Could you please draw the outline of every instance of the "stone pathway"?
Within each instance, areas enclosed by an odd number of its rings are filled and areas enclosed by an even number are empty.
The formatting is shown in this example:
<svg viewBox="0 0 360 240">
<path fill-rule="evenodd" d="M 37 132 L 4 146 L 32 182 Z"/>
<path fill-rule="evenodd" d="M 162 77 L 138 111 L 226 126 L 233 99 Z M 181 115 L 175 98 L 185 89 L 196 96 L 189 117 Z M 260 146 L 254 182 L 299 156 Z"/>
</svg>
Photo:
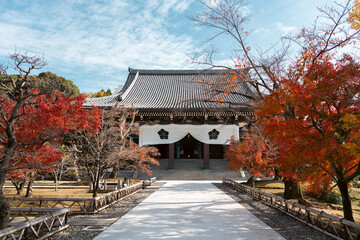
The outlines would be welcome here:
<svg viewBox="0 0 360 240">
<path fill-rule="evenodd" d="M 100 234 L 94 239 L 124 239 L 131 240 L 138 239 L 140 240 L 151 239 L 255 239 L 259 240 L 264 239 L 284 239 L 282 236 L 261 221 L 234 200 L 209 182 L 195 182 L 175 181 L 173 182 L 168 182 L 161 188 Z"/>
</svg>

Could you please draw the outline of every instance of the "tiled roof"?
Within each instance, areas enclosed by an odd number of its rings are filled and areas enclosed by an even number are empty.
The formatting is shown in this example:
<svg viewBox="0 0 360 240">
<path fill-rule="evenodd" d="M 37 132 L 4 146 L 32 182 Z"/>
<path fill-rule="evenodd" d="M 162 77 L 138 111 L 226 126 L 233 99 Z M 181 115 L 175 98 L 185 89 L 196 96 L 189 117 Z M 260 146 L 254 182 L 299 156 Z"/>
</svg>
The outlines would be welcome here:
<svg viewBox="0 0 360 240">
<path fill-rule="evenodd" d="M 118 101 L 119 97 L 119 95 L 117 94 L 115 95 L 107 96 L 103 97 L 93 98 L 87 98 L 86 101 L 83 106 L 86 107 L 94 106 L 103 107 L 114 107 Z"/>
<path fill-rule="evenodd" d="M 227 109 L 230 107 L 239 109 L 246 109 L 251 102 L 249 99 L 238 94 L 222 95 L 222 99 L 226 102 L 237 103 L 235 104 L 225 104 L 223 105 L 216 101 L 209 101 L 212 97 L 210 91 L 211 84 L 224 75 L 224 70 L 141 70 L 129 68 L 129 74 L 126 82 L 123 88 L 118 94 L 99 98 L 87 98 L 84 107 L 96 106 L 101 107 L 114 107 L 118 105 L 128 106 L 132 105 L 140 110 L 171 110 L 181 109 L 190 111 L 205 110 L 214 110 Z M 241 82 L 239 87 L 235 91 L 239 93 L 248 94 L 254 94 L 245 82 Z"/>
</svg>

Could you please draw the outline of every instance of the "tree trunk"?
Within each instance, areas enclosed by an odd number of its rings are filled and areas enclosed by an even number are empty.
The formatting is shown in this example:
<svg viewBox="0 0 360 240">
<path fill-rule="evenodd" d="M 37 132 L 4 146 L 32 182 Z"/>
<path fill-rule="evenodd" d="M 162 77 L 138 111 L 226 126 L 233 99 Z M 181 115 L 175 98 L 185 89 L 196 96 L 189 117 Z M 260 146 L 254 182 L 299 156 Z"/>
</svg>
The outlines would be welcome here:
<svg viewBox="0 0 360 240">
<path fill-rule="evenodd" d="M 61 178 L 61 173 L 58 174 L 56 171 L 54 175 L 55 190 L 56 192 L 58 190 L 58 186 Z"/>
<path fill-rule="evenodd" d="M 78 167 L 76 167 L 75 170 L 75 177 L 77 181 L 81 181 L 82 180 L 80 175 Z"/>
<path fill-rule="evenodd" d="M 17 192 L 17 195 L 20 195 L 21 193 L 21 187 L 22 183 L 17 182 L 13 182 Z"/>
<path fill-rule="evenodd" d="M 3 169 L 2 172 L 0 169 L 0 229 L 3 229 L 7 227 L 9 223 L 10 213 L 10 207 L 7 205 L 6 200 L 3 194 L 3 186 L 5 182 L 5 177 L 6 173 Z"/>
<path fill-rule="evenodd" d="M 27 189 L 25 197 L 31 197 L 32 195 L 33 180 L 34 179 L 30 179 L 28 183 Z"/>
<path fill-rule="evenodd" d="M 18 180 L 14 180 L 13 178 L 10 178 L 10 180 L 15 187 L 16 191 L 17 191 L 17 195 L 21 194 L 21 192 L 23 188 L 23 181 L 21 180 L 22 181 Z"/>
<path fill-rule="evenodd" d="M 73 170 L 73 174 L 76 180 L 77 181 L 81 181 L 82 180 L 80 175 L 78 166 L 75 164 L 75 167 L 74 165 L 72 172 Z"/>
<path fill-rule="evenodd" d="M 10 208 L 7 204 L 2 190 L 6 180 L 6 175 L 8 170 L 9 164 L 12 154 L 13 151 L 16 145 L 15 134 L 10 134 L 12 135 L 8 138 L 8 143 L 6 147 L 2 158 L 0 162 L 0 229 L 3 229 L 7 227 L 9 223 L 10 213 Z M 9 129 L 7 129 L 7 133 L 8 131 Z M 9 124 L 8 127 L 9 128 Z"/>
<path fill-rule="evenodd" d="M 19 193 L 17 194 L 21 194 L 25 186 L 27 181 L 25 177 L 21 182 L 19 190 Z"/>
<path fill-rule="evenodd" d="M 26 183 L 26 180 L 23 180 L 19 181 L 15 184 L 14 184 L 17 191 L 17 195 L 20 195 L 22 192 Z"/>
<path fill-rule="evenodd" d="M 2 191 L 1 189 L 0 198 L 0 229 L 3 229 L 7 227 L 9 223 L 10 213 L 10 208 L 7 204 L 4 196 Z"/>
<path fill-rule="evenodd" d="M 252 176 L 248 179 L 247 184 L 250 184 L 251 186 L 251 187 L 255 188 L 255 184 L 254 177 Z"/>
<path fill-rule="evenodd" d="M 284 185 L 285 185 L 284 196 L 282 196 L 286 199 L 298 199 L 300 203 L 305 201 L 300 187 L 300 183 L 296 182 L 293 178 L 288 178 L 290 179 L 283 179 Z"/>
<path fill-rule="evenodd" d="M 56 176 L 54 182 L 55 180 L 55 191 L 57 191 L 58 187 L 58 180 Z"/>
<path fill-rule="evenodd" d="M 92 181 L 93 187 L 93 198 L 97 197 L 97 193 L 98 189 L 97 191 L 98 185 L 99 185 L 97 181 L 93 182 Z"/>
<path fill-rule="evenodd" d="M 275 167 L 274 170 L 274 180 L 280 180 L 281 178 L 280 174 L 279 176 L 279 172 L 280 172 L 278 167 Z"/>
<path fill-rule="evenodd" d="M 340 180 L 337 184 L 341 194 L 342 200 L 343 210 L 344 218 L 350 221 L 354 221 L 352 209 L 351 201 L 348 189 L 348 184 L 341 181 Z"/>
<path fill-rule="evenodd" d="M 110 178 L 117 178 L 117 177 L 119 173 L 119 168 L 117 167 L 113 167 L 113 169 L 110 175 Z"/>
</svg>

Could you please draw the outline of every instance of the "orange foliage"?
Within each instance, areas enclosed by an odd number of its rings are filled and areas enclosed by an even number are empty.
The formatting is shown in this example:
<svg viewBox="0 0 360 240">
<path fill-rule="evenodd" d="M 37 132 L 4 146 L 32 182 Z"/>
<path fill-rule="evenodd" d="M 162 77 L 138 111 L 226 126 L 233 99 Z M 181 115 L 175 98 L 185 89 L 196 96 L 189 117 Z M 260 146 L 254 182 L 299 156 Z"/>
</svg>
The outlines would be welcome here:
<svg viewBox="0 0 360 240">
<path fill-rule="evenodd" d="M 62 92 L 55 92 L 48 96 L 44 95 L 40 95 L 31 99 L 31 103 L 20 110 L 21 117 L 15 123 L 15 135 L 19 145 L 14 150 L 8 171 L 8 176 L 17 177 L 21 177 L 28 172 L 33 169 L 40 171 L 51 171 L 51 167 L 63 156 L 62 152 L 53 146 L 60 141 L 59 137 L 64 135 L 70 131 L 77 131 L 83 129 L 87 129 L 96 132 L 100 124 L 101 111 L 95 107 L 91 111 L 81 108 L 85 98 L 82 94 L 75 97 L 68 96 L 60 93 Z M 4 106 L 3 115 L 0 120 L 4 121 L 3 117 L 9 119 L 15 107 L 16 102 L 0 98 L 3 102 Z M 1 149 L 5 149 L 8 140 L 5 139 Z M 0 134 L 4 134 L 5 130 L 0 127 Z M 39 138 L 44 140 L 37 141 Z"/>
<path fill-rule="evenodd" d="M 353 8 L 352 9 L 349 13 L 349 20 L 348 20 L 351 25 L 352 28 L 358 30 L 360 30 L 360 1 L 358 0 L 354 0 L 353 4 Z"/>
<path fill-rule="evenodd" d="M 277 160 L 286 176 L 309 182 L 313 191 L 319 191 L 329 187 L 331 181 L 349 181 L 356 176 L 354 172 L 360 170 L 360 152 L 352 151 L 351 148 L 359 148 L 359 142 L 355 143 L 354 134 L 359 134 L 359 122 L 353 121 L 351 126 L 345 117 L 349 115 L 359 119 L 360 104 L 359 100 L 360 84 L 360 65 L 349 56 L 345 56 L 335 62 L 331 61 L 331 56 L 327 55 L 312 63 L 312 58 L 303 58 L 294 65 L 288 78 L 281 81 L 281 87 L 273 92 L 260 103 L 260 109 L 255 113 L 259 116 L 267 116 L 260 121 L 266 126 L 266 131 L 279 145 L 281 152 L 281 157 Z"/>
<path fill-rule="evenodd" d="M 125 150 L 121 156 L 122 158 L 126 159 L 127 164 L 126 165 L 126 169 L 140 169 L 142 172 L 146 172 L 149 176 L 153 173 L 150 169 L 150 165 L 157 165 L 158 167 L 159 163 L 157 159 L 155 158 L 160 156 L 159 150 L 155 147 L 147 146 L 139 146 L 135 143 L 131 143 L 131 145 L 129 149 Z"/>
<path fill-rule="evenodd" d="M 226 150 L 225 154 L 225 158 L 228 162 L 228 166 L 232 169 L 236 171 L 240 170 L 241 168 L 249 172 L 251 176 L 265 177 L 264 176 L 265 173 L 272 175 L 272 164 L 275 159 L 274 150 L 269 148 L 263 137 L 258 134 L 254 132 L 247 132 L 243 135 L 241 140 L 235 140 L 233 137 L 230 141 L 230 144 Z"/>
<path fill-rule="evenodd" d="M 85 97 L 90 98 L 95 98 L 108 96 L 112 95 L 112 93 L 110 89 L 109 89 L 106 91 L 102 89 L 103 90 L 101 90 L 97 92 L 84 93 Z"/>
</svg>

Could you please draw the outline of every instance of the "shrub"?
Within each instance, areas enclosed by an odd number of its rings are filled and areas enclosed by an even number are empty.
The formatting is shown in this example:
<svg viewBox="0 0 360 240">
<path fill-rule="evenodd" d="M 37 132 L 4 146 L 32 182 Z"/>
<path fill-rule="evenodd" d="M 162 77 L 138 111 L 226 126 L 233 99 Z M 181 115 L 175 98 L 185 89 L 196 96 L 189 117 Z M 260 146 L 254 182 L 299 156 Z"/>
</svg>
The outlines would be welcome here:
<svg viewBox="0 0 360 240">
<path fill-rule="evenodd" d="M 354 178 L 351 182 L 353 187 L 356 188 L 360 188 L 360 181 L 358 177 Z"/>
<path fill-rule="evenodd" d="M 316 198 L 320 201 L 332 204 L 341 204 L 342 202 L 341 195 L 339 193 L 333 192 L 324 192 L 319 195 L 316 196 Z"/>
</svg>

